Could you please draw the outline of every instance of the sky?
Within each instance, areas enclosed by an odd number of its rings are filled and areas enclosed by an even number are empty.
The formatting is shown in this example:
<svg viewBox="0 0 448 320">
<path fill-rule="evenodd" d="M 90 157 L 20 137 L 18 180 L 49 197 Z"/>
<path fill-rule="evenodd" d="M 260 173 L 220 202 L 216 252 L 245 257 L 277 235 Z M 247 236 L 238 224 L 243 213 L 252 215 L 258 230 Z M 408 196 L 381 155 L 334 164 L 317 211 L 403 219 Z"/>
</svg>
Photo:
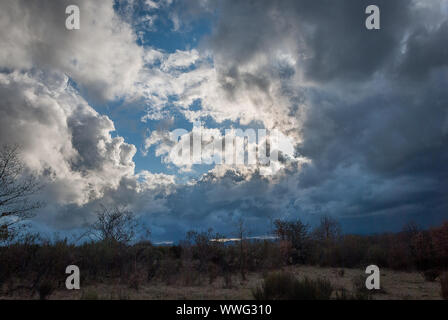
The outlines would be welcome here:
<svg viewBox="0 0 448 320">
<path fill-rule="evenodd" d="M 36 197 L 46 202 L 32 220 L 33 227 L 42 232 L 68 234 L 81 231 L 95 220 L 95 211 L 101 206 L 125 206 L 150 227 L 152 241 L 178 241 L 190 230 L 213 230 L 230 237 L 235 236 L 238 221 L 242 218 L 251 236 L 270 234 L 272 219 L 299 219 L 314 226 L 324 214 L 340 220 L 344 232 L 365 234 L 400 230 L 406 222 L 414 221 L 424 227 L 437 225 L 448 218 L 448 0 L 339 0 L 265 0 L 251 1 L 229 0 L 106 0 L 98 1 L 76 0 L 0 1 L 0 144 L 19 143 L 27 170 L 46 186 Z M 169 133 L 176 129 L 183 129 L 193 136 L 199 131 L 206 138 L 239 128 L 282 132 L 290 148 L 270 148 L 279 155 L 273 174 L 262 174 L 263 165 L 176 162 L 169 156 L 174 144 Z M 367 30 L 365 8 L 372 3 L 380 8 L 380 30 Z M 67 6 L 75 4 L 80 8 L 80 30 L 69 30 L 65 27 Z"/>
</svg>

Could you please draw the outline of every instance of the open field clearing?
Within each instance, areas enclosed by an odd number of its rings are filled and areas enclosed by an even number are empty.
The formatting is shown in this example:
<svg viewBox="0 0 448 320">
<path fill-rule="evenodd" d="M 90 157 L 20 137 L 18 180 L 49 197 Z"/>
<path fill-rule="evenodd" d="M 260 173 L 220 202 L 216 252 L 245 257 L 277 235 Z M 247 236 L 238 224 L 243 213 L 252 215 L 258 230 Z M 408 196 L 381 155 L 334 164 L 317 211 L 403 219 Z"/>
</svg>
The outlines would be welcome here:
<svg viewBox="0 0 448 320">
<path fill-rule="evenodd" d="M 263 275 L 259 273 L 248 273 L 246 281 L 241 281 L 238 275 L 232 275 L 231 285 L 227 285 L 222 277 L 218 277 L 211 285 L 206 278 L 198 280 L 198 285 L 183 286 L 184 280 L 181 275 L 170 285 L 158 281 L 138 284 L 138 288 L 130 288 L 129 284 L 124 284 L 117 280 L 108 280 L 94 285 L 90 284 L 85 286 L 81 285 L 81 289 L 72 291 L 61 289 L 56 290 L 47 298 L 52 300 L 81 299 L 126 299 L 149 300 L 169 299 L 180 300 L 188 299 L 201 300 L 222 299 L 226 300 L 239 299 L 253 299 L 252 290 L 263 282 Z M 440 299 L 440 281 L 425 281 L 424 277 L 418 272 L 403 272 L 386 269 L 381 271 L 381 290 L 371 295 L 371 299 L 389 300 L 393 299 L 404 300 L 410 299 L 414 300 Z M 335 291 L 346 289 L 349 293 L 354 291 L 353 282 L 364 274 L 362 269 L 346 269 L 324 268 L 309 266 L 293 266 L 282 269 L 292 273 L 299 278 L 307 277 L 311 279 L 324 278 L 329 279 Z M 8 296 L 2 295 L 0 299 L 38 299 L 37 295 L 30 296 L 24 289 Z"/>
</svg>

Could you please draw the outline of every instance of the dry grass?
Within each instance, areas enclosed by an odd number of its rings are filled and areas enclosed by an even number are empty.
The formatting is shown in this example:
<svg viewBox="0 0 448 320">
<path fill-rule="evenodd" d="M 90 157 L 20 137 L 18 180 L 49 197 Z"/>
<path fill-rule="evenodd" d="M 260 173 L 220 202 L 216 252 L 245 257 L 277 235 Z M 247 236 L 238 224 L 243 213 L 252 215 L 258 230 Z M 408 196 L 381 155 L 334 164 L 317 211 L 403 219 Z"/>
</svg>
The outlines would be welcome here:
<svg viewBox="0 0 448 320">
<path fill-rule="evenodd" d="M 166 282 L 158 281 L 149 283 L 142 281 L 138 286 L 138 290 L 131 288 L 128 283 L 121 283 L 117 281 L 107 281 L 96 285 L 82 286 L 82 290 L 75 290 L 71 291 L 58 289 L 49 295 L 48 299 L 86 299 L 94 297 L 100 299 L 129 299 L 160 300 L 169 299 L 182 300 L 186 299 L 201 300 L 209 300 L 218 299 L 231 300 L 240 299 L 244 300 L 253 298 L 251 290 L 262 283 L 263 277 L 262 273 L 249 273 L 246 281 L 241 281 L 239 275 L 233 274 L 232 279 L 232 285 L 229 289 L 223 277 L 218 277 L 210 284 L 207 277 L 201 280 L 199 285 L 186 286 L 182 279 L 168 285 Z M 380 299 L 384 300 L 395 299 L 415 299 L 419 300 L 432 299 L 441 299 L 440 293 L 441 289 L 439 282 L 428 282 L 417 272 L 401 272 L 388 269 L 381 269 L 381 290 L 371 295 L 371 299 Z M 354 292 L 353 281 L 363 275 L 363 270 L 357 269 L 344 269 L 343 276 L 340 269 L 330 268 L 322 268 L 310 266 L 295 266 L 283 268 L 283 270 L 291 273 L 300 278 L 307 277 L 311 279 L 324 278 L 330 280 L 336 291 L 344 289 L 352 293 Z M 0 299 L 29 299 L 29 295 L 18 293 L 12 296 L 0 296 Z M 37 294 L 33 298 L 38 299 Z"/>
</svg>

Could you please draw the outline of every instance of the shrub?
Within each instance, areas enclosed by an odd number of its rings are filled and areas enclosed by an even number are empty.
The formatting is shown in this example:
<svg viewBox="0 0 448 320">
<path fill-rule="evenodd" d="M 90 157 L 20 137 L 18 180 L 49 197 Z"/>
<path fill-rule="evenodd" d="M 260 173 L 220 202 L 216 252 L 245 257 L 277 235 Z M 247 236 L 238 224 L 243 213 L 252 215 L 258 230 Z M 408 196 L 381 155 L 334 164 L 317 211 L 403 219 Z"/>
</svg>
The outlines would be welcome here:
<svg viewBox="0 0 448 320">
<path fill-rule="evenodd" d="M 448 267 L 448 222 L 446 222 L 441 226 L 437 228 L 432 229 L 430 233 L 436 257 L 440 266 L 445 268 Z"/>
<path fill-rule="evenodd" d="M 186 262 L 182 267 L 180 274 L 183 286 L 199 286 L 201 283 L 201 276 L 200 272 L 196 270 L 195 265 L 194 263 L 190 262 Z"/>
<path fill-rule="evenodd" d="M 181 245 L 184 255 L 183 259 L 186 260 L 193 259 L 199 261 L 198 270 L 200 272 L 206 272 L 209 262 L 217 260 L 222 253 L 221 250 L 223 244 L 217 241 L 211 241 L 214 239 L 224 238 L 222 237 L 224 236 L 214 233 L 212 229 L 207 230 L 209 231 L 204 232 L 188 231 L 186 239 Z"/>
<path fill-rule="evenodd" d="M 331 296 L 333 289 L 332 285 L 328 280 L 319 278 L 315 280 L 305 278 L 301 280 L 297 279 L 290 273 L 274 273 L 265 277 L 263 285 L 251 291 L 256 300 L 329 300 Z"/>
<path fill-rule="evenodd" d="M 353 297 L 358 300 L 365 300 L 370 298 L 371 294 L 371 290 L 367 290 L 365 283 L 366 279 L 364 275 L 359 275 L 352 280 L 354 292 Z"/>
<path fill-rule="evenodd" d="M 354 293 L 353 295 L 355 299 L 359 300 L 363 300 L 370 299 L 373 294 L 385 294 L 387 293 L 383 286 L 380 287 L 380 289 L 370 289 L 372 290 L 367 289 L 366 284 L 366 276 L 361 274 L 352 280 L 353 284 Z"/>
<path fill-rule="evenodd" d="M 260 250 L 259 257 L 257 263 L 253 265 L 252 271 L 259 270 L 270 270 L 277 269 L 284 265 L 288 258 L 282 255 L 284 254 L 278 248 L 278 243 L 270 241 L 265 240 L 260 242 L 258 246 Z"/>
<path fill-rule="evenodd" d="M 368 248 L 365 260 L 365 264 L 369 264 L 368 265 L 372 264 L 380 266 L 387 266 L 388 264 L 387 250 L 382 246 L 379 244 L 373 244 Z"/>
<path fill-rule="evenodd" d="M 133 289 L 137 291 L 139 290 L 140 285 L 139 281 L 138 276 L 134 274 L 134 275 L 131 276 L 129 280 L 129 288 Z"/>
<path fill-rule="evenodd" d="M 400 239 L 396 239 L 389 250 L 388 259 L 388 263 L 389 267 L 395 270 L 409 270 L 412 264 L 412 260 L 410 256 L 409 247 L 406 243 L 402 242 Z"/>
<path fill-rule="evenodd" d="M 161 261 L 160 265 L 159 272 L 160 279 L 167 285 L 170 285 L 174 283 L 176 279 L 175 278 L 175 274 L 176 276 L 179 272 L 180 266 L 180 261 L 176 260 L 172 258 L 165 258 Z"/>
<path fill-rule="evenodd" d="M 85 291 L 84 290 L 81 296 L 81 300 L 98 300 L 99 298 L 99 296 L 97 292 L 93 289 L 89 289 Z"/>
<path fill-rule="evenodd" d="M 369 299 L 370 296 L 369 295 L 362 292 L 357 292 L 351 293 L 347 290 L 344 288 L 341 289 L 336 291 L 335 294 L 335 300 L 365 300 Z"/>
<path fill-rule="evenodd" d="M 119 290 L 118 295 L 118 299 L 121 300 L 129 300 L 130 298 L 129 293 L 124 290 Z"/>
<path fill-rule="evenodd" d="M 150 281 L 156 276 L 159 271 L 160 265 L 160 260 L 158 259 L 156 259 L 154 260 L 148 264 L 147 275 L 147 280 Z"/>
<path fill-rule="evenodd" d="M 281 257 L 281 263 L 285 265 L 292 264 L 293 260 L 292 256 L 293 256 L 295 250 L 294 249 L 291 242 L 286 240 L 280 240 L 278 243 L 278 251 Z"/>
<path fill-rule="evenodd" d="M 434 266 L 439 263 L 435 261 L 433 246 L 432 241 L 429 232 L 418 232 L 413 236 L 411 244 L 411 250 L 414 261 L 416 268 L 420 270 L 424 270 Z"/>
<path fill-rule="evenodd" d="M 336 262 L 338 266 L 344 266 L 350 268 L 357 267 L 361 265 L 366 258 L 366 254 L 368 250 L 366 243 L 366 238 L 362 236 L 356 235 L 344 235 L 342 239 L 338 246 L 339 256 L 340 261 Z"/>
<path fill-rule="evenodd" d="M 448 300 L 448 273 L 444 273 L 441 277 L 440 275 L 441 292 L 441 296 L 444 300 Z"/>
<path fill-rule="evenodd" d="M 295 264 L 298 263 L 306 263 L 308 259 L 310 252 L 309 226 L 303 223 L 299 220 L 293 221 L 286 221 L 278 220 L 274 221 L 275 229 L 275 233 L 279 239 L 279 240 L 290 244 L 287 247 L 283 248 L 288 250 L 284 252 L 290 252 L 291 262 Z"/>
<path fill-rule="evenodd" d="M 219 268 L 216 264 L 212 263 L 210 263 L 208 267 L 208 270 L 209 284 L 211 284 L 215 281 L 219 274 Z"/>
<path fill-rule="evenodd" d="M 47 279 L 44 279 L 38 286 L 38 290 L 39 298 L 40 300 L 44 300 L 53 292 L 55 288 L 54 284 L 51 280 Z"/>
<path fill-rule="evenodd" d="M 232 275 L 231 273 L 226 271 L 226 273 L 225 271 L 223 275 L 224 283 L 224 288 L 228 289 L 232 288 Z"/>
<path fill-rule="evenodd" d="M 426 281 L 434 282 L 439 275 L 439 271 L 434 269 L 430 269 L 423 272 L 423 276 Z"/>
</svg>

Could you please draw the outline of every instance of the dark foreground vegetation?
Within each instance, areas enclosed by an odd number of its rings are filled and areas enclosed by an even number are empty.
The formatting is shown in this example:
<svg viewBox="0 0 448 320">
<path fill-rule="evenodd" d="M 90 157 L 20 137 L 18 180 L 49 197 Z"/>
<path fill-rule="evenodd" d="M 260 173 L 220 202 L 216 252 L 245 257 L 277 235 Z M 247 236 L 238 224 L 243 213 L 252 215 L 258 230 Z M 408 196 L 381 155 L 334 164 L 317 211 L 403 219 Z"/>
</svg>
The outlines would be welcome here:
<svg viewBox="0 0 448 320">
<path fill-rule="evenodd" d="M 343 273 L 343 268 L 363 268 L 371 264 L 396 270 L 417 271 L 428 281 L 439 281 L 441 285 L 441 296 L 446 299 L 448 295 L 448 276 L 445 272 L 448 266 L 448 223 L 429 230 L 421 230 L 410 224 L 401 233 L 365 236 L 340 234 L 337 222 L 324 216 L 319 227 L 313 230 L 299 221 L 275 221 L 277 240 L 244 240 L 230 244 L 213 240 L 221 237 L 210 230 L 206 232 L 189 232 L 184 241 L 172 246 L 153 246 L 148 240 L 131 244 L 130 237 L 102 233 L 95 229 L 100 239 L 79 245 L 70 244 L 67 240 L 47 241 L 28 235 L 0 248 L 0 280 L 1 294 L 7 296 L 19 291 L 32 296 L 38 295 L 43 299 L 57 289 L 65 289 L 65 268 L 73 263 L 80 268 L 82 285 L 100 283 L 116 278 L 136 290 L 142 285 L 162 283 L 168 285 L 195 286 L 212 284 L 218 277 L 224 279 L 224 286 L 231 287 L 234 280 L 244 281 L 249 272 L 260 272 L 266 276 L 262 286 L 253 289 L 253 297 L 257 299 L 327 299 L 331 296 L 333 289 L 327 279 L 295 279 L 292 274 L 273 272 L 286 266 L 297 265 L 311 265 L 336 267 Z M 335 293 L 337 299 L 361 299 L 366 297 L 361 291 L 355 296 L 340 292 Z M 122 228 L 120 232 L 130 232 L 130 229 Z M 109 221 L 103 217 L 103 224 Z M 109 229 L 103 225 L 103 230 Z"/>
</svg>

